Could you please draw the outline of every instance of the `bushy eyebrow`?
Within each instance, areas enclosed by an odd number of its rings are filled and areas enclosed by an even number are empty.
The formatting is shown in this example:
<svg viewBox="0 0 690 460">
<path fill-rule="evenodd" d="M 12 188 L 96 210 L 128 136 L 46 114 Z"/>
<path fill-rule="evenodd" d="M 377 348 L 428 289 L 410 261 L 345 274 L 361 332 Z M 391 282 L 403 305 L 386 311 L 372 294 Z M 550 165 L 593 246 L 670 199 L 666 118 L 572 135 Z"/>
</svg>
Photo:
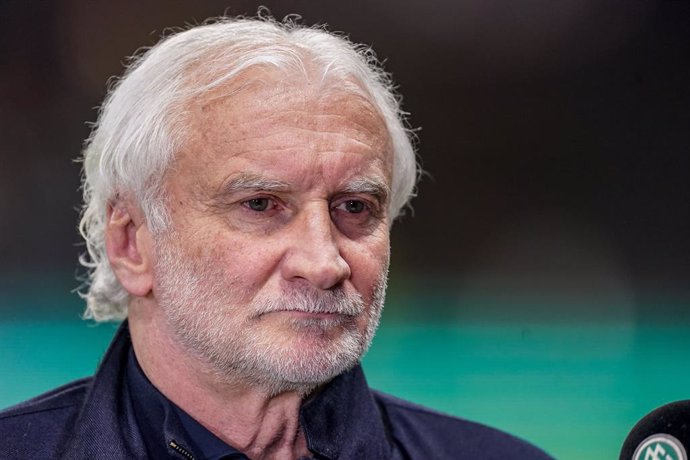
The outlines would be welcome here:
<svg viewBox="0 0 690 460">
<path fill-rule="evenodd" d="M 237 175 L 222 185 L 221 190 L 223 194 L 233 194 L 238 192 L 249 191 L 284 192 L 288 192 L 290 188 L 289 184 L 278 180 L 270 179 L 254 174 L 242 173 Z"/>
<path fill-rule="evenodd" d="M 341 190 L 342 193 L 351 193 L 366 194 L 374 196 L 382 204 L 387 204 L 390 194 L 390 190 L 387 184 L 381 180 L 369 178 L 359 178 L 345 184 L 345 185 Z"/>
<path fill-rule="evenodd" d="M 284 193 L 290 191 L 290 184 L 285 182 L 273 179 L 268 179 L 257 174 L 245 173 L 240 173 L 224 183 L 221 187 L 221 195 L 228 195 L 249 191 L 261 191 L 277 193 Z M 373 196 L 382 204 L 387 204 L 390 194 L 390 190 L 387 184 L 383 181 L 376 178 L 357 178 L 345 184 L 338 192 L 342 194 L 367 194 Z"/>
</svg>

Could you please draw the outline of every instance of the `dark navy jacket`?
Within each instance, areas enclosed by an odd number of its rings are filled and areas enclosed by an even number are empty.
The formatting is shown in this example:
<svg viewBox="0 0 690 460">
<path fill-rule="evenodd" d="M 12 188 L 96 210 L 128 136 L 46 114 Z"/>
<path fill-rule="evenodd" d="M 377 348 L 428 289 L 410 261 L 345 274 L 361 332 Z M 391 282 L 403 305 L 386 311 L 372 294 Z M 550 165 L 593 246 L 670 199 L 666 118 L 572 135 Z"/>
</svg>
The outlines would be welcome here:
<svg viewBox="0 0 690 460">
<path fill-rule="evenodd" d="M 165 458 L 191 460 L 198 457 L 193 448 L 194 444 L 176 416 L 171 411 L 161 412 L 162 426 L 140 426 L 143 422 L 138 418 L 129 393 L 126 372 L 131 343 L 126 322 L 116 336 L 94 377 L 76 381 L 1 412 L 0 417 L 0 459 L 126 459 Z M 504 433 L 482 425 L 448 416 L 372 390 L 367 386 L 362 369 L 358 366 L 329 383 L 323 391 L 302 406 L 300 417 L 309 448 L 316 459 L 421 459 L 543 460 L 552 458 L 525 442 Z"/>
</svg>

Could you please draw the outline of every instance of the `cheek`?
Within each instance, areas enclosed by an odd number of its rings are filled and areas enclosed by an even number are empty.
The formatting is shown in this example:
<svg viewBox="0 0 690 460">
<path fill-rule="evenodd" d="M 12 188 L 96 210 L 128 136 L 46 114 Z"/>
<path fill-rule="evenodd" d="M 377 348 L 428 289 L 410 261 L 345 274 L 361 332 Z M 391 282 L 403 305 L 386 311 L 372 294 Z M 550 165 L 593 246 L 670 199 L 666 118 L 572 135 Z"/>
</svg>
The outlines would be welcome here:
<svg viewBox="0 0 690 460">
<path fill-rule="evenodd" d="M 350 265 L 352 273 L 352 283 L 357 290 L 363 297 L 367 304 L 371 302 L 375 290 L 382 281 L 382 277 L 386 277 L 389 261 L 389 241 L 387 231 L 384 236 L 381 236 L 373 240 L 365 246 L 358 245 L 351 249 L 350 256 L 347 260 Z"/>
<path fill-rule="evenodd" d="M 204 253 L 203 257 L 208 263 L 213 265 L 224 274 L 224 284 L 235 284 L 249 297 L 244 300 L 250 300 L 256 291 L 260 289 L 267 281 L 275 270 L 280 258 L 280 249 L 268 239 L 259 239 L 234 234 L 230 236 L 223 232 L 218 232 L 209 239 L 204 239 L 205 243 L 201 249 Z"/>
</svg>

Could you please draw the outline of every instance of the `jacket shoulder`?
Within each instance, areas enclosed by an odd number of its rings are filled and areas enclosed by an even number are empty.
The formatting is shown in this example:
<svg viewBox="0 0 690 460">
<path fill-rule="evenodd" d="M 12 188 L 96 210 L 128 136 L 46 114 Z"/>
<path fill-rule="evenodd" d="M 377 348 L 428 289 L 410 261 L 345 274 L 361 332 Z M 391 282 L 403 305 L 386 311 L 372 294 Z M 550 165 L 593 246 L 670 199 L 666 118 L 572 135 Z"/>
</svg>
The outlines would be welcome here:
<svg viewBox="0 0 690 460">
<path fill-rule="evenodd" d="M 8 455 L 8 458 L 55 458 L 69 435 L 79 412 L 84 397 L 91 384 L 91 377 L 73 382 L 16 405 L 0 411 L 0 437 L 3 441 L 3 455 Z"/>
<path fill-rule="evenodd" d="M 476 458 L 502 460 L 514 459 L 527 460 L 550 460 L 552 457 L 525 441 L 499 430 L 478 423 L 447 415 L 433 410 L 374 390 L 374 397 L 383 413 L 394 441 L 408 458 L 428 458 L 451 459 Z"/>
</svg>

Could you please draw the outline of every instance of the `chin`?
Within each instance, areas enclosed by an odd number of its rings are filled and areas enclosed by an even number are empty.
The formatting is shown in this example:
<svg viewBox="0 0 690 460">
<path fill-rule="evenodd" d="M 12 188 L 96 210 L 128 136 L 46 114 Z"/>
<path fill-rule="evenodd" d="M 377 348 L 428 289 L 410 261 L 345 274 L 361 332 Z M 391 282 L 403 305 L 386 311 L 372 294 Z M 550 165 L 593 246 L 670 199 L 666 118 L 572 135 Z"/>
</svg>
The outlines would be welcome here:
<svg viewBox="0 0 690 460">
<path fill-rule="evenodd" d="M 324 334 L 311 333 L 301 334 L 297 339 L 268 344 L 264 347 L 251 348 L 261 351 L 243 359 L 239 368 L 235 365 L 230 372 L 243 374 L 243 379 L 263 387 L 269 393 L 273 395 L 289 391 L 297 392 L 303 395 L 308 394 L 318 387 L 327 383 L 340 374 L 349 370 L 358 363 L 366 348 L 364 337 L 360 334 L 349 332 L 341 332 L 338 338 L 329 338 Z"/>
</svg>

